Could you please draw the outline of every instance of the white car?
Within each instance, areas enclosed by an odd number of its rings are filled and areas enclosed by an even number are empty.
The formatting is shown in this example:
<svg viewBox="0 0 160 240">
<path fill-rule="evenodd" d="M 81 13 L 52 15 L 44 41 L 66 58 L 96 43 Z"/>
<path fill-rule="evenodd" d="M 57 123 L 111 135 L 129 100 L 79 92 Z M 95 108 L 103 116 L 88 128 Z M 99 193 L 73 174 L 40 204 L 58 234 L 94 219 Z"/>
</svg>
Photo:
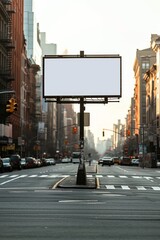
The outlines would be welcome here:
<svg viewBox="0 0 160 240">
<path fill-rule="evenodd" d="M 134 166 L 139 166 L 139 159 L 132 159 L 131 161 L 131 165 Z"/>
<path fill-rule="evenodd" d="M 64 158 L 62 158 L 61 162 L 64 163 L 70 163 L 71 162 L 70 158 L 66 157 Z"/>
<path fill-rule="evenodd" d="M 103 157 L 102 160 L 102 166 L 105 165 L 109 165 L 109 166 L 114 164 L 113 158 L 109 157 Z"/>
</svg>

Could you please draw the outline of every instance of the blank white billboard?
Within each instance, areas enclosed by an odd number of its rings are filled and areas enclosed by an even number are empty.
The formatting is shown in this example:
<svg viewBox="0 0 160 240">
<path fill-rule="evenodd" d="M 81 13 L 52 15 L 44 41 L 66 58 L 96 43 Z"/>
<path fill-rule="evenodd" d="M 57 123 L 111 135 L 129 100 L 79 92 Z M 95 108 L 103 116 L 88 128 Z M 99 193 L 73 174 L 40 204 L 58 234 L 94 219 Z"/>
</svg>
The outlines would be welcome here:
<svg viewBox="0 0 160 240">
<path fill-rule="evenodd" d="M 45 56 L 43 59 L 43 97 L 98 97 L 121 97 L 121 57 L 117 55 L 116 57 L 104 57 L 104 54 L 103 57 L 63 57 Z"/>
</svg>

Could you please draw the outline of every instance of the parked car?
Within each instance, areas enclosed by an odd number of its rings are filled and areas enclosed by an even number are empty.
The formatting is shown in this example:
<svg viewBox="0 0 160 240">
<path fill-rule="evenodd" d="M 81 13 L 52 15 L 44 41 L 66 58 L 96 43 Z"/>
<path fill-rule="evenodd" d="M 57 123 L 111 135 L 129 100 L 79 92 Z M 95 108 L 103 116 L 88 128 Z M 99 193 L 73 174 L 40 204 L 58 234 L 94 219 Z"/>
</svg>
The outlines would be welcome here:
<svg viewBox="0 0 160 240">
<path fill-rule="evenodd" d="M 21 159 L 20 155 L 16 154 L 12 155 L 11 154 L 10 160 L 11 158 L 11 164 L 13 169 L 21 170 L 22 166 L 21 165 Z"/>
<path fill-rule="evenodd" d="M 41 159 L 41 163 L 42 165 L 40 166 L 45 166 L 49 165 L 48 164 L 45 158 L 43 158 Z"/>
<path fill-rule="evenodd" d="M 33 168 L 37 167 L 37 163 L 35 158 L 31 157 L 26 157 L 26 168 Z"/>
<path fill-rule="evenodd" d="M 106 165 L 110 165 L 109 166 L 114 164 L 113 158 L 109 157 L 106 157 L 106 156 L 102 158 L 102 166 Z"/>
<path fill-rule="evenodd" d="M 6 171 L 12 171 L 13 169 L 11 162 L 11 159 L 8 157 L 4 158 L 2 158 L 3 164 L 3 170 Z"/>
<path fill-rule="evenodd" d="M 3 162 L 1 158 L 0 159 L 0 172 L 3 172 L 4 170 L 3 166 Z"/>
<path fill-rule="evenodd" d="M 52 158 L 47 158 L 43 161 L 45 161 L 44 165 L 47 166 L 51 165 L 55 165 L 56 163 L 54 159 Z"/>
<path fill-rule="evenodd" d="M 131 165 L 134 166 L 139 166 L 139 159 L 132 159 L 131 161 Z"/>
<path fill-rule="evenodd" d="M 36 159 L 36 161 L 37 167 L 41 167 L 43 165 L 41 159 Z"/>
<path fill-rule="evenodd" d="M 56 163 L 55 159 L 53 158 L 47 158 L 46 160 L 48 163 L 48 165 L 55 165 Z"/>
<path fill-rule="evenodd" d="M 24 159 L 23 157 L 21 160 L 21 166 L 24 170 L 26 167 L 26 163 L 27 165 L 26 161 L 25 157 Z"/>
</svg>

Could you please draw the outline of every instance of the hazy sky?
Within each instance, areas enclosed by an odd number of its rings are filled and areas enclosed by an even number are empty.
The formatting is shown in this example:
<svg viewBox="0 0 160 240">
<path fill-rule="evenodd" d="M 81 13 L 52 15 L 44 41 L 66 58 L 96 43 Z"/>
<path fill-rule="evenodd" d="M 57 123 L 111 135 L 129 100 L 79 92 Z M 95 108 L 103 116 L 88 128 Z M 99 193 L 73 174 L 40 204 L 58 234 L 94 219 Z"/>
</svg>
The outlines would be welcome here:
<svg viewBox="0 0 160 240">
<path fill-rule="evenodd" d="M 96 137 L 102 138 L 102 128 L 113 129 L 113 124 L 118 122 L 118 118 L 124 123 L 131 101 L 131 97 L 133 97 L 134 77 L 133 67 L 137 49 L 141 50 L 150 47 L 151 34 L 160 34 L 160 0 L 44 0 L 35 0 L 36 6 L 36 11 L 37 19 L 40 24 L 40 31 L 46 32 L 46 37 L 47 43 L 56 43 L 58 51 L 57 54 L 63 54 L 67 48 L 68 54 L 79 54 L 80 50 L 84 50 L 85 54 L 120 54 L 122 57 L 122 97 L 119 103 L 110 103 L 105 105 L 101 104 L 86 104 L 86 112 L 90 112 L 91 116 L 91 124 L 90 128 Z M 110 136 L 113 133 L 110 131 L 106 131 L 106 138 Z M 75 109 L 79 109 L 78 105 Z"/>
</svg>

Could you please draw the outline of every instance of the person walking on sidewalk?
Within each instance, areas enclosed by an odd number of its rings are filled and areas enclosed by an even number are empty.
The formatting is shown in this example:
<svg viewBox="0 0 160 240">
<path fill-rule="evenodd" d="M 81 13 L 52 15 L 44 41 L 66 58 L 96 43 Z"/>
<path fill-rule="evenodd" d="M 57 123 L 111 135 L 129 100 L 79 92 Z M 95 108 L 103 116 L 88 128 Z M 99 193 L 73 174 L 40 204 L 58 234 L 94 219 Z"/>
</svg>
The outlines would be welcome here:
<svg viewBox="0 0 160 240">
<path fill-rule="evenodd" d="M 91 154 L 90 152 L 88 155 L 89 162 L 89 166 L 91 166 L 92 161 Z"/>
</svg>

